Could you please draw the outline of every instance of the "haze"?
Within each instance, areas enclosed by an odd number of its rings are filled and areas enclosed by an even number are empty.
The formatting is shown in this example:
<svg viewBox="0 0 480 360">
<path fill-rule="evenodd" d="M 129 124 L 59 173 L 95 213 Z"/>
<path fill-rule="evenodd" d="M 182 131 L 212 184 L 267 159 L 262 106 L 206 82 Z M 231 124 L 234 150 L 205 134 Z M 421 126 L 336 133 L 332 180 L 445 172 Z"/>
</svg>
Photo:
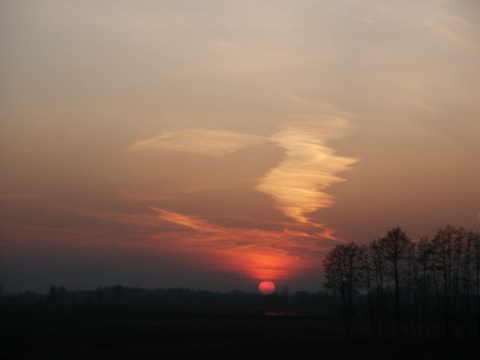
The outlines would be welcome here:
<svg viewBox="0 0 480 360">
<path fill-rule="evenodd" d="M 351 241 L 367 243 L 400 225 L 413 240 L 431 234 L 448 223 L 477 231 L 480 227 L 480 2 L 473 0 L 384 1 L 380 0 L 190 1 L 17 1 L 0 2 L 0 114 L 1 118 L 0 237 L 0 280 L 6 292 L 45 291 L 52 285 L 62 285 L 70 289 L 92 289 L 99 286 L 182 287 L 224 291 L 236 289 L 256 291 L 260 280 L 274 281 L 278 289 L 319 290 L 322 284 L 321 259 L 338 242 Z"/>
</svg>

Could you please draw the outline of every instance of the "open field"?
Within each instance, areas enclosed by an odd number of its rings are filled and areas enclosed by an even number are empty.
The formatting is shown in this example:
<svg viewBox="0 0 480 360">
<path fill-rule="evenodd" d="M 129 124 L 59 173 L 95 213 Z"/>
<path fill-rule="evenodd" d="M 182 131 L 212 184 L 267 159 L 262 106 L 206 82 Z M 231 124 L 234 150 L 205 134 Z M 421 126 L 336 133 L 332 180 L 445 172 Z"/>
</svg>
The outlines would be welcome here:
<svg viewBox="0 0 480 360">
<path fill-rule="evenodd" d="M 376 340 L 358 337 L 348 341 L 342 338 L 341 321 L 316 317 L 295 317 L 287 316 L 189 314 L 173 313 L 160 314 L 110 313 L 101 314 L 84 311 L 73 311 L 2 313 L 1 332 L 2 345 L 0 355 L 1 359 L 151 359 L 184 357 L 197 358 L 201 356 L 223 359 L 258 359 L 262 358 L 301 359 L 459 359 L 476 358 L 480 353 L 480 342 L 474 339 L 445 341 L 437 339 L 421 340 L 396 340 L 392 339 Z"/>
</svg>

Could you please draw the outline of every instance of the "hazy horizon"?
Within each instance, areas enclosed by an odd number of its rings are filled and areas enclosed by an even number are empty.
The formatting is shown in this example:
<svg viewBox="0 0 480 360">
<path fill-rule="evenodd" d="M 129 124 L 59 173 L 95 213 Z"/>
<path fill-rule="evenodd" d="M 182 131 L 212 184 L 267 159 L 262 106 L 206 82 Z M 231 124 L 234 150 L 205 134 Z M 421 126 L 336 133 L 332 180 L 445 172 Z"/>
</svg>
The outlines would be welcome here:
<svg viewBox="0 0 480 360">
<path fill-rule="evenodd" d="M 480 231 L 480 42 L 480 2 L 472 0 L 383 1 L 379 0 L 285 1 L 93 1 L 20 1 L 0 2 L 0 129 L 0 202 L 0 281 L 8 293 L 26 290 L 45 292 L 52 284 L 74 290 L 117 285 L 153 288 L 184 287 L 216 291 L 256 291 L 260 280 L 274 281 L 279 289 L 315 291 L 322 288 L 321 259 L 336 244 L 347 241 L 367 243 L 399 225 L 415 241 L 448 224 Z"/>
</svg>

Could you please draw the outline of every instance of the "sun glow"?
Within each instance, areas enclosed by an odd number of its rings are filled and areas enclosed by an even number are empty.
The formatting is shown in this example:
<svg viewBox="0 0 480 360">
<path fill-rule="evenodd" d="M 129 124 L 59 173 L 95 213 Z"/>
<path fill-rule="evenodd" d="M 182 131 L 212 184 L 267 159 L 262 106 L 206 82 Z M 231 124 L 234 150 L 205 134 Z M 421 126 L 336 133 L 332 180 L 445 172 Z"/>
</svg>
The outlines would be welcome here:
<svg viewBox="0 0 480 360">
<path fill-rule="evenodd" d="M 261 293 L 266 294 L 272 294 L 275 290 L 275 285 L 273 282 L 269 281 L 262 281 L 261 283 L 260 281 L 258 288 Z"/>
<path fill-rule="evenodd" d="M 99 212 L 81 213 L 103 220 L 116 221 L 131 236 L 140 236 L 145 240 L 140 242 L 127 242 L 123 246 L 141 248 L 151 253 L 167 253 L 181 261 L 187 261 L 205 269 L 239 274 L 252 283 L 265 279 L 275 279 L 279 281 L 287 281 L 298 276 L 305 271 L 310 271 L 317 266 L 318 258 L 325 249 L 326 244 L 337 241 L 324 232 L 325 229 L 316 227 L 311 224 L 300 224 L 291 227 L 266 230 L 250 227 L 235 227 L 225 226 L 194 215 L 170 211 L 159 207 L 150 207 L 142 214 L 124 214 Z"/>
</svg>

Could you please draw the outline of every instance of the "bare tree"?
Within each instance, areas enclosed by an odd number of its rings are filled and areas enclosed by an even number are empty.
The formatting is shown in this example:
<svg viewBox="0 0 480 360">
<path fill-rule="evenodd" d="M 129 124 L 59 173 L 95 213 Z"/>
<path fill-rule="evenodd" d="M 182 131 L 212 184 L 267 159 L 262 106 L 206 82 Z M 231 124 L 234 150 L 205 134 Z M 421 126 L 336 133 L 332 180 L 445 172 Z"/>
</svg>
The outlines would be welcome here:
<svg viewBox="0 0 480 360">
<path fill-rule="evenodd" d="M 469 334 L 470 326 L 470 296 L 472 288 L 474 268 L 475 246 L 475 242 L 476 238 L 475 233 L 471 232 L 467 232 L 466 238 L 464 244 L 464 250 L 462 258 L 461 275 L 462 299 L 462 311 L 463 333 L 464 338 L 468 338 Z"/>
<path fill-rule="evenodd" d="M 400 322 L 400 312 L 401 276 L 402 271 L 405 267 L 406 261 L 413 245 L 410 239 L 399 226 L 388 231 L 385 237 L 381 238 L 378 243 L 379 248 L 386 265 L 387 275 L 394 281 L 395 297 L 395 312 L 397 337 L 402 337 Z"/>
<path fill-rule="evenodd" d="M 431 248 L 429 240 L 427 237 L 422 237 L 418 243 L 417 248 L 417 261 L 419 269 L 420 284 L 420 290 L 422 298 L 422 309 L 421 313 L 422 321 L 422 337 L 425 338 L 426 336 L 427 307 L 427 303 L 429 296 L 431 278 L 430 280 L 431 252 Z"/>
<path fill-rule="evenodd" d="M 370 247 L 363 246 L 362 259 L 363 275 L 362 277 L 364 281 L 363 287 L 365 288 L 367 296 L 367 304 L 369 317 L 373 336 L 376 338 L 378 335 L 378 328 L 376 318 L 376 314 L 374 301 L 375 267 L 372 254 Z"/>
<path fill-rule="evenodd" d="M 347 337 L 351 336 L 352 319 L 354 294 L 357 290 L 364 289 L 364 293 L 356 298 L 369 318 L 373 336 L 385 337 L 386 321 L 390 319 L 390 308 L 394 314 L 397 336 L 406 335 L 427 338 L 428 330 L 435 331 L 432 335 L 451 338 L 455 336 L 457 332 L 467 338 L 472 337 L 472 325 L 476 326 L 475 332 L 480 338 L 480 233 L 449 225 L 440 229 L 431 237 L 423 237 L 417 242 L 413 242 L 400 227 L 389 230 L 385 236 L 377 239 L 366 245 L 360 246 L 353 243 L 337 245 L 324 260 L 324 265 L 326 281 L 323 286 L 339 295 Z"/>
<path fill-rule="evenodd" d="M 352 316 L 352 306 L 354 293 L 362 287 L 362 261 L 364 248 L 352 242 L 348 244 L 341 244 L 334 247 L 327 255 L 323 262 L 326 280 L 324 284 L 325 288 L 340 293 L 342 301 L 342 306 L 346 337 L 351 338 Z"/>
<path fill-rule="evenodd" d="M 374 271 L 375 286 L 375 290 L 376 318 L 377 328 L 379 328 L 381 320 L 381 336 L 384 337 L 385 335 L 386 307 L 385 304 L 385 299 L 384 288 L 386 279 L 385 278 L 385 270 L 384 259 L 381 252 L 379 244 L 380 239 L 376 239 L 371 242 L 368 247 Z"/>
<path fill-rule="evenodd" d="M 443 311 L 443 315 L 445 327 L 445 334 L 448 338 L 454 336 L 454 327 L 451 325 L 454 318 L 456 306 L 456 302 L 459 291 L 460 278 L 459 280 L 461 256 L 462 258 L 462 248 L 466 233 L 464 229 L 460 227 L 459 228 L 448 225 L 444 228 L 438 230 L 432 240 L 432 258 L 434 275 L 438 273 L 439 288 L 441 292 Z"/>
<path fill-rule="evenodd" d="M 477 322 L 477 333 L 480 338 L 480 232 L 471 232 L 468 237 L 471 238 L 472 244 L 472 273 L 474 281 L 473 280 L 474 285 L 476 302 Z"/>
<path fill-rule="evenodd" d="M 408 337 L 409 336 L 410 338 L 412 325 L 411 317 L 411 303 L 413 299 L 413 316 L 415 324 L 415 336 L 419 337 L 419 308 L 418 304 L 419 290 L 421 286 L 420 265 L 417 260 L 417 247 L 415 243 L 413 243 L 406 255 L 406 266 L 405 270 L 406 276 L 406 312 Z"/>
</svg>

